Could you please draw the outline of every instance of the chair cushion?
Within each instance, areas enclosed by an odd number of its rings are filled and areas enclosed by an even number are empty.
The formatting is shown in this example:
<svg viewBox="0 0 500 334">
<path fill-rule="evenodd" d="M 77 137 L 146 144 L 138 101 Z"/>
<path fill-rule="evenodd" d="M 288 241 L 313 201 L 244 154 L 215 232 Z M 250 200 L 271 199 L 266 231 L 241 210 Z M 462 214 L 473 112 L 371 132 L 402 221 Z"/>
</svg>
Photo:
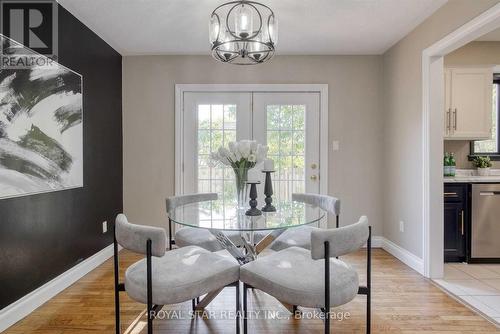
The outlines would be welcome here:
<svg viewBox="0 0 500 334">
<path fill-rule="evenodd" d="M 273 296 L 279 300 L 290 304 L 306 307 L 324 307 L 324 260 L 312 260 L 310 251 L 297 247 L 292 247 L 260 258 L 244 265 L 240 269 L 240 280 Z M 357 294 L 359 286 L 359 280 L 357 272 L 349 265 L 339 260 L 331 259 L 330 270 L 330 307 L 342 305 L 352 300 Z"/>
<path fill-rule="evenodd" d="M 293 246 L 304 248 L 309 250 L 311 247 L 311 231 L 319 228 L 307 225 L 300 226 L 301 227 L 290 228 L 283 232 L 270 246 L 270 248 L 276 251 L 280 251 Z"/>
<path fill-rule="evenodd" d="M 188 194 L 175 196 L 171 196 L 166 198 L 166 209 L 167 213 L 169 213 L 176 208 L 180 206 L 192 203 L 202 202 L 215 200 L 219 199 L 217 193 L 196 193 L 194 194 Z"/>
<path fill-rule="evenodd" d="M 197 246 L 213 252 L 218 251 L 223 249 L 222 245 L 219 242 L 216 238 L 209 230 L 202 228 L 185 227 L 178 230 L 175 234 L 175 242 L 178 247 Z"/>
<path fill-rule="evenodd" d="M 201 228 L 185 227 L 178 230 L 175 234 L 175 239 L 177 247 L 196 246 L 215 252 L 224 249 L 213 234 L 209 230 Z M 241 236 L 239 231 L 224 231 L 223 233 L 237 246 L 244 246 Z M 265 231 L 256 231 L 254 234 L 254 241 L 258 242 L 269 233 Z"/>
<path fill-rule="evenodd" d="M 153 303 L 159 305 L 165 305 L 183 302 L 221 288 L 239 279 L 239 264 L 234 260 L 195 246 L 189 246 L 166 252 L 162 258 L 152 257 L 152 287 Z M 125 289 L 131 298 L 142 303 L 147 303 L 147 282 L 146 259 L 142 259 L 129 267 L 125 274 Z"/>
<path fill-rule="evenodd" d="M 222 257 L 226 258 L 230 260 L 234 263 L 239 265 L 238 259 L 237 261 L 231 254 L 230 254 L 228 250 L 224 249 L 225 250 L 222 250 L 214 252 L 216 254 Z"/>
<path fill-rule="evenodd" d="M 292 193 L 292 200 L 305 203 L 312 205 L 317 206 L 330 213 L 336 215 L 340 215 L 340 200 L 334 197 L 330 196 L 311 193 Z"/>
<path fill-rule="evenodd" d="M 258 254 L 258 257 L 262 257 L 271 255 L 272 254 L 276 253 L 277 252 L 269 248 L 266 248 Z"/>
</svg>

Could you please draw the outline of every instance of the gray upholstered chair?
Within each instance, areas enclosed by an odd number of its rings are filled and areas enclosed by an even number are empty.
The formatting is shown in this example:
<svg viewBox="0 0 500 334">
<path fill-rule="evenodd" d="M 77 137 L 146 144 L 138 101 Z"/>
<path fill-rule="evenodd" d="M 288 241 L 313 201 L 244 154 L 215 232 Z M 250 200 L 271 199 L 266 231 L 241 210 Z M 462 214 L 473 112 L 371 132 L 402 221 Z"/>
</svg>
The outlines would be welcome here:
<svg viewBox="0 0 500 334">
<path fill-rule="evenodd" d="M 313 230 L 317 230 L 319 228 L 307 225 L 306 225 L 301 227 L 290 228 L 283 232 L 270 246 L 271 250 L 278 251 L 294 246 L 308 249 L 311 247 L 310 240 L 310 235 Z M 292 200 L 316 206 L 331 214 L 335 215 L 336 219 L 336 227 L 339 227 L 340 204 L 340 200 L 334 197 L 323 195 L 308 193 L 292 193 Z"/>
<path fill-rule="evenodd" d="M 330 321 L 330 307 L 336 307 L 347 303 L 354 299 L 357 294 L 363 294 L 367 296 L 366 332 L 370 333 L 371 281 L 371 228 L 368 224 L 367 218 L 363 216 L 357 223 L 336 229 L 319 229 L 311 231 L 311 251 L 298 247 L 291 247 L 248 263 L 242 266 L 240 270 L 240 279 L 244 284 L 243 298 L 244 334 L 247 330 L 247 288 L 254 288 L 259 289 L 273 296 L 282 302 L 292 305 L 321 309 L 325 318 L 325 333 L 329 333 Z M 353 252 L 361 248 L 367 242 L 367 284 L 364 288 L 359 286 L 359 279 L 356 270 L 346 263 L 333 258 Z"/>
<path fill-rule="evenodd" d="M 173 238 L 173 234 L 172 221 L 169 216 L 169 224 L 168 228 L 169 240 L 169 249 L 171 250 L 175 243 L 178 247 L 191 246 L 195 245 L 211 251 L 218 251 L 223 249 L 222 247 L 215 237 L 207 230 L 198 228 L 184 227 L 175 232 L 175 238 Z M 218 197 L 216 193 L 198 193 L 196 194 L 191 194 L 167 197 L 166 200 L 166 209 L 167 213 L 171 212 L 176 208 L 183 205 L 207 201 L 217 200 Z"/>
<path fill-rule="evenodd" d="M 216 252 L 224 249 L 220 243 L 212 233 L 208 229 L 200 228 L 184 227 L 175 232 L 175 238 L 172 238 L 172 221 L 169 217 L 169 224 L 168 228 L 169 234 L 169 248 L 170 250 L 175 243 L 178 247 L 193 246 L 198 246 L 213 252 Z M 166 200 L 166 207 L 167 213 L 182 205 L 207 201 L 217 200 L 218 196 L 216 193 L 198 193 L 196 194 L 191 194 L 167 197 Z M 229 239 L 237 246 L 243 246 L 243 241 L 239 231 L 224 232 Z M 267 234 L 259 231 L 254 233 L 256 242 L 262 239 Z"/>
<path fill-rule="evenodd" d="M 225 257 L 196 246 L 185 247 L 166 252 L 166 234 L 163 228 L 139 225 L 129 223 L 125 215 L 119 214 L 115 220 L 114 262 L 116 334 L 120 333 L 120 315 L 119 292 L 126 291 L 130 298 L 138 302 L 147 304 L 148 334 L 152 334 L 152 325 L 155 314 L 165 305 L 184 302 L 223 288 L 229 285 L 234 285 L 239 291 L 239 263 L 234 259 Z M 125 272 L 124 283 L 119 283 L 119 268 L 118 245 L 134 252 L 145 254 L 146 258 L 138 261 L 130 266 Z M 239 293 L 236 294 L 236 310 L 239 311 Z M 237 317 L 237 333 L 239 330 L 239 321 Z"/>
</svg>

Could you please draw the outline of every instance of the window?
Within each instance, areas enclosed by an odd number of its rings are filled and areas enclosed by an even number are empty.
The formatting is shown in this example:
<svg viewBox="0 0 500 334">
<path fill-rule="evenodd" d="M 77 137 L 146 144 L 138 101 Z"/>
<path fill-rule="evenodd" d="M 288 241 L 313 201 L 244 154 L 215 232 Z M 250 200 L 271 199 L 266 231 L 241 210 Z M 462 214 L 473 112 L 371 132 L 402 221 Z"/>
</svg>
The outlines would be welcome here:
<svg viewBox="0 0 500 334">
<path fill-rule="evenodd" d="M 492 100 L 492 138 L 487 140 L 475 141 L 471 141 L 471 156 L 478 155 L 486 155 L 490 156 L 493 160 L 500 160 L 499 130 L 498 125 L 500 104 L 499 95 L 500 78 L 500 74 L 495 74 L 494 76 Z"/>
<path fill-rule="evenodd" d="M 275 172 L 272 176 L 274 189 L 273 202 L 279 205 L 280 199 L 288 200 L 293 192 L 304 192 L 319 193 L 320 187 L 321 160 L 320 156 L 320 94 L 316 92 L 246 92 L 231 92 L 221 91 L 197 92 L 185 91 L 182 96 L 182 108 L 176 112 L 182 128 L 182 138 L 176 137 L 179 161 L 176 161 L 176 188 L 181 193 L 211 192 L 219 194 L 219 203 L 224 203 L 227 208 L 237 201 L 234 171 L 229 167 L 213 164 L 209 154 L 222 146 L 227 147 L 230 141 L 250 139 L 269 146 L 268 156 L 274 160 Z M 260 174 L 261 185 L 257 186 L 259 206 L 264 205 L 264 174 Z M 224 210 L 220 214 L 221 219 L 231 216 L 231 212 Z"/>
<path fill-rule="evenodd" d="M 212 206 L 208 208 L 211 215 L 217 217 L 200 217 L 200 221 L 209 221 L 216 224 L 210 227 L 216 227 L 217 223 L 224 227 L 224 220 L 228 217 L 232 217 L 236 211 L 230 207 L 228 208 L 220 203 L 235 202 L 236 197 L 233 172 L 230 167 L 220 166 L 211 166 L 209 156 L 210 152 L 216 151 L 220 146 L 227 146 L 228 142 L 236 140 L 236 110 L 237 106 L 233 104 L 200 104 L 198 108 L 197 148 L 198 152 L 197 185 L 198 192 L 213 192 L 218 194 L 221 201 L 218 203 L 221 207 L 215 207 L 213 203 L 209 202 L 204 205 Z M 225 208 L 229 211 L 225 213 L 223 208 Z"/>
<path fill-rule="evenodd" d="M 291 198 L 292 192 L 305 192 L 305 105 L 267 105 L 267 144 L 269 148 L 268 157 L 274 160 L 276 172 L 273 177 L 275 198 L 285 200 Z"/>
</svg>

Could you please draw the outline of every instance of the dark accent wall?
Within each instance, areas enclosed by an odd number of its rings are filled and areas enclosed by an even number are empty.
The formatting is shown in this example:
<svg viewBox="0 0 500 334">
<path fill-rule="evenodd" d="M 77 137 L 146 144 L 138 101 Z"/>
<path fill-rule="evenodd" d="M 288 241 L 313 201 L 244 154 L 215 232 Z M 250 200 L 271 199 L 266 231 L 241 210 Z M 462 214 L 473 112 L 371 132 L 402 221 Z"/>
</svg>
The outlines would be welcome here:
<svg viewBox="0 0 500 334">
<path fill-rule="evenodd" d="M 84 187 L 82 188 L 16 198 L 0 200 L 0 310 L 8 305 L 44 284 L 112 243 L 112 223 L 116 214 L 122 211 L 122 56 L 63 8 L 59 5 L 59 62 L 69 68 L 83 75 L 84 139 Z M 102 223 L 104 219 L 108 221 L 109 231 L 102 235 Z"/>
</svg>

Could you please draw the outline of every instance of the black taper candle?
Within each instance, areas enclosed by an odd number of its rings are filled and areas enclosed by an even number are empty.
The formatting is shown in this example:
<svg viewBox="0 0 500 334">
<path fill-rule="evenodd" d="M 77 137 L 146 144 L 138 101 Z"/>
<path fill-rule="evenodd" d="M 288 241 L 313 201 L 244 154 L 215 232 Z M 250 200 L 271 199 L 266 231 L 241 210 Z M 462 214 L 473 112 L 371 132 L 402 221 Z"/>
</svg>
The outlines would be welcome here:
<svg viewBox="0 0 500 334">
<path fill-rule="evenodd" d="M 261 182 L 255 183 L 253 183 L 247 182 L 251 185 L 249 197 L 251 198 L 249 202 L 250 207 L 251 208 L 246 211 L 246 215 L 251 216 L 257 216 L 262 215 L 262 213 L 257 207 L 258 202 L 257 201 L 257 190 L 256 185 Z"/>
<path fill-rule="evenodd" d="M 271 174 L 275 171 L 262 171 L 266 174 L 264 190 L 264 194 L 266 195 L 265 200 L 266 205 L 260 209 L 264 212 L 276 212 L 276 208 L 272 205 L 272 201 L 273 189 L 272 185 Z"/>
</svg>

